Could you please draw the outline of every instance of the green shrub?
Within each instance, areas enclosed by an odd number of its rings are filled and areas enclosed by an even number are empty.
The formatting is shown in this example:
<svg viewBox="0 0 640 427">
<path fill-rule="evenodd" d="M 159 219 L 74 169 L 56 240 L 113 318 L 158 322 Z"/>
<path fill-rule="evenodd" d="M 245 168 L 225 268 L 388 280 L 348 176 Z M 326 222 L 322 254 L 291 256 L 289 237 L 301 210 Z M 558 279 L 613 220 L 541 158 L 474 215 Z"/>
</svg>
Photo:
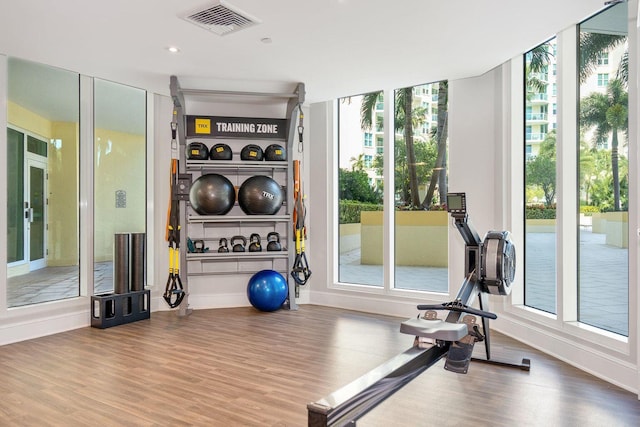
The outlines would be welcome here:
<svg viewBox="0 0 640 427">
<path fill-rule="evenodd" d="M 339 224 L 356 223 L 360 223 L 360 211 L 382 211 L 384 206 L 380 204 L 366 203 L 348 200 L 339 200 Z"/>
<path fill-rule="evenodd" d="M 555 205 L 550 207 L 547 207 L 543 205 L 529 205 L 531 206 L 526 206 L 525 211 L 525 219 L 556 219 L 556 209 Z"/>
</svg>

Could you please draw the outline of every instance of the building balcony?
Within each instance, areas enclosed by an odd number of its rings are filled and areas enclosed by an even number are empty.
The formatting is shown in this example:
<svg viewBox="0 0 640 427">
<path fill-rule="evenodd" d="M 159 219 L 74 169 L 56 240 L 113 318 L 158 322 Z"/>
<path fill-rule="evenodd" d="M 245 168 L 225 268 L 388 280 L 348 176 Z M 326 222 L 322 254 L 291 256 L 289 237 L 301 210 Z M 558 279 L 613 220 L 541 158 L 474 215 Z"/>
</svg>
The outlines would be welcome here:
<svg viewBox="0 0 640 427">
<path fill-rule="evenodd" d="M 525 138 L 527 143 L 528 142 L 540 142 L 544 140 L 546 136 L 546 133 L 527 133 Z"/>
<path fill-rule="evenodd" d="M 548 94 L 544 93 L 534 93 L 532 94 L 528 94 L 526 98 L 527 103 L 532 104 L 548 104 L 549 102 L 548 98 L 549 98 Z"/>
<path fill-rule="evenodd" d="M 530 113 L 526 113 L 525 116 L 526 121 L 529 122 L 535 121 L 546 122 L 548 121 L 548 113 L 536 113 L 532 112 Z"/>
</svg>

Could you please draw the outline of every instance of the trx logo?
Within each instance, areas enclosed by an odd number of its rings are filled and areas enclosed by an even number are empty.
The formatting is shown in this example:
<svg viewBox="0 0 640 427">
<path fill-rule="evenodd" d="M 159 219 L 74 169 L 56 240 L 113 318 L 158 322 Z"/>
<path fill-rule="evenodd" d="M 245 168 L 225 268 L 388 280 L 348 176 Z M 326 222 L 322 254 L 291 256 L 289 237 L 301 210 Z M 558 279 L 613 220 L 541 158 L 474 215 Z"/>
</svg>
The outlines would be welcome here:
<svg viewBox="0 0 640 427">
<path fill-rule="evenodd" d="M 196 118 L 195 121 L 195 133 L 198 134 L 210 134 L 211 132 L 211 121 L 210 119 L 200 118 Z"/>
<path fill-rule="evenodd" d="M 274 195 L 274 194 L 264 191 L 262 193 L 264 197 L 268 198 L 269 199 L 273 200 L 275 196 Z"/>
</svg>

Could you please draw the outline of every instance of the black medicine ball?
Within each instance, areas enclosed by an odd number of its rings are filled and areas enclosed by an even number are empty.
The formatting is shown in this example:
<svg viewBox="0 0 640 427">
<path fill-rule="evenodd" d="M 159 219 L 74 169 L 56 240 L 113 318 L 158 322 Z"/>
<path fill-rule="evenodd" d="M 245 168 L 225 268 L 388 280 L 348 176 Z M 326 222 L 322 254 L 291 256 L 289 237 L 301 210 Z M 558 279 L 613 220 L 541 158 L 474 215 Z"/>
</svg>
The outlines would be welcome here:
<svg viewBox="0 0 640 427">
<path fill-rule="evenodd" d="M 207 147 L 204 143 L 200 142 L 193 142 L 188 145 L 187 150 L 187 159 L 194 160 L 204 160 L 208 159 L 209 155 L 209 151 Z"/>
<path fill-rule="evenodd" d="M 244 181 L 239 190 L 237 200 L 242 210 L 249 215 L 275 215 L 280 209 L 284 201 L 285 196 L 283 188 L 273 179 L 267 176 L 258 175 L 251 177 Z"/>
<path fill-rule="evenodd" d="M 231 149 L 229 145 L 221 143 L 213 145 L 209 151 L 209 156 L 211 160 L 232 160 L 233 154 Z"/>
<path fill-rule="evenodd" d="M 263 161 L 263 151 L 261 147 L 257 145 L 253 144 L 249 144 L 244 147 L 241 151 L 241 160 L 258 161 Z"/>
<path fill-rule="evenodd" d="M 225 176 L 217 174 L 205 174 L 196 179 L 192 184 L 189 191 L 189 200 L 191 205 L 196 212 L 201 215 L 224 215 L 232 209 L 236 200 L 236 194 L 234 186 Z"/>
<path fill-rule="evenodd" d="M 285 148 L 280 145 L 276 144 L 272 144 L 267 147 L 264 152 L 264 157 L 266 161 L 286 161 L 286 153 Z"/>
</svg>

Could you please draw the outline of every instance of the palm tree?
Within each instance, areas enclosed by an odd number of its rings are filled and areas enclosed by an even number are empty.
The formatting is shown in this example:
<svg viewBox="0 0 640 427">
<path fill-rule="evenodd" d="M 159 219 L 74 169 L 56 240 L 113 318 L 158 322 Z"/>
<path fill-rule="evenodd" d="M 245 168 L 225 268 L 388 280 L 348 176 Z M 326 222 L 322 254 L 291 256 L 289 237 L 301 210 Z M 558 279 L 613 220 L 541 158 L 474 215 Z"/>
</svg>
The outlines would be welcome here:
<svg viewBox="0 0 640 427">
<path fill-rule="evenodd" d="M 435 189 L 436 184 L 438 183 L 440 201 L 446 200 L 447 187 L 446 178 L 447 180 L 446 167 L 446 154 L 448 130 L 448 81 L 440 81 L 438 87 L 438 112 L 436 134 L 435 136 L 437 141 L 438 152 L 434 169 L 432 173 L 429 187 L 421 206 L 426 210 L 429 210 Z"/>
<path fill-rule="evenodd" d="M 589 76 L 593 73 L 597 66 L 602 53 L 610 51 L 627 40 L 627 35 L 621 35 L 605 34 L 599 33 L 581 32 L 579 39 L 579 77 L 580 83 L 584 83 Z"/>
<path fill-rule="evenodd" d="M 595 133 L 594 138 L 596 142 L 608 139 L 608 135 L 611 134 L 611 163 L 613 178 L 614 200 L 614 210 L 620 211 L 620 186 L 618 162 L 619 158 L 618 153 L 618 135 L 619 131 L 628 129 L 628 95 L 624 88 L 623 83 L 617 79 L 609 81 L 606 94 L 599 93 L 595 92 L 582 99 L 580 105 L 580 116 L 583 129 L 595 127 Z"/>
<path fill-rule="evenodd" d="M 525 55 L 525 70 L 527 93 L 528 97 L 536 93 L 544 93 L 548 84 L 546 80 L 540 79 L 539 74 L 544 71 L 548 70 L 548 66 L 553 56 L 550 47 L 550 43 L 546 42 L 534 48 Z"/>
<path fill-rule="evenodd" d="M 398 131 L 402 130 L 406 147 L 407 165 L 409 180 L 410 197 L 411 205 L 416 206 L 420 206 L 417 171 L 416 166 L 417 166 L 415 153 L 413 127 L 420 124 L 420 119 L 414 115 L 415 112 L 412 105 L 413 101 L 413 86 L 396 90 L 394 116 L 394 130 Z M 371 128 L 373 124 L 372 119 L 376 104 L 381 100 L 382 91 L 378 91 L 363 95 L 363 99 L 361 107 L 361 128 L 365 130 Z"/>
</svg>

